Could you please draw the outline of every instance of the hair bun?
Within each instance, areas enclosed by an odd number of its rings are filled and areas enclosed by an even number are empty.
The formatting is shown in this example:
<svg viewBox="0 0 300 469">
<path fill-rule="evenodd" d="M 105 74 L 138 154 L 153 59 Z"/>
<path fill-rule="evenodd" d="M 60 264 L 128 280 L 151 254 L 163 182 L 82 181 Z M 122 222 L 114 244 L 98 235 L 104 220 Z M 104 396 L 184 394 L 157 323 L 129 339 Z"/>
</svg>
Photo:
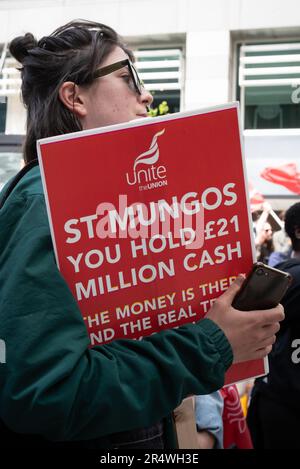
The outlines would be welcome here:
<svg viewBox="0 0 300 469">
<path fill-rule="evenodd" d="M 37 41 L 34 36 L 30 33 L 26 33 L 24 36 L 20 36 L 13 39 L 11 43 L 10 42 L 9 50 L 11 54 L 15 59 L 21 63 L 23 63 L 24 58 L 28 55 L 30 50 L 36 47 L 37 47 Z"/>
</svg>

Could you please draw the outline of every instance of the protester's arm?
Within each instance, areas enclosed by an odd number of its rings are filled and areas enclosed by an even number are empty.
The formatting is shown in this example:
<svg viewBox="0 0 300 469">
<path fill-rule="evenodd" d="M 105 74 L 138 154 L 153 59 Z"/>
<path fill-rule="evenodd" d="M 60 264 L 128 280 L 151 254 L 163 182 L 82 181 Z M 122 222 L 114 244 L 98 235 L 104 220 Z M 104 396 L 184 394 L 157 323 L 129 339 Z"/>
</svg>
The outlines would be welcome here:
<svg viewBox="0 0 300 469">
<path fill-rule="evenodd" d="M 267 221 L 269 216 L 272 209 L 271 205 L 267 202 L 266 201 L 263 205 L 263 209 L 262 213 L 256 223 L 256 232 L 255 243 L 257 248 L 261 246 L 261 244 L 263 244 L 265 240 L 264 226 Z"/>
<path fill-rule="evenodd" d="M 208 449 L 223 449 L 223 422 L 222 418 L 223 410 L 223 399 L 220 393 L 217 391 L 207 395 L 201 395 L 195 396 L 195 416 L 198 435 L 199 448 Z"/>
<path fill-rule="evenodd" d="M 216 439 L 214 435 L 214 434 L 209 431 L 204 430 L 199 430 L 201 431 L 198 431 L 196 437 L 197 435 L 198 448 L 201 449 L 220 449 L 222 448 L 217 448 L 215 447 L 216 443 Z"/>
<path fill-rule="evenodd" d="M 217 325 L 207 319 L 195 325 L 188 325 L 175 330 L 165 331 L 140 341 L 120 340 L 109 344 L 88 349 L 88 335 L 76 302 L 56 266 L 42 198 L 35 197 L 28 200 L 27 211 L 16 226 L 1 255 L 1 288 L 0 311 L 1 337 L 6 341 L 7 353 L 7 363 L 0 366 L 0 418 L 12 429 L 18 432 L 41 434 L 55 440 L 90 439 L 117 432 L 150 425 L 167 415 L 189 394 L 209 393 L 223 385 L 225 371 L 232 362 L 231 348 L 226 338 Z M 18 209 L 10 204 L 10 210 Z"/>
</svg>

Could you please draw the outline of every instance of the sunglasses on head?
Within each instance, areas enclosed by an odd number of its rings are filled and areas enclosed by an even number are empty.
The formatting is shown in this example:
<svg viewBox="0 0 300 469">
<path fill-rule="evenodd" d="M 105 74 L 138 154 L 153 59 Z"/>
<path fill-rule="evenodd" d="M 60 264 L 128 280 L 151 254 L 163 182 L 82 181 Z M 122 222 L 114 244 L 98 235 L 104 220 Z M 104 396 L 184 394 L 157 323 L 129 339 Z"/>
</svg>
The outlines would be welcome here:
<svg viewBox="0 0 300 469">
<path fill-rule="evenodd" d="M 132 80 L 133 90 L 137 92 L 137 93 L 141 95 L 143 91 L 143 85 L 139 78 L 138 74 L 136 69 L 132 63 L 129 59 L 125 59 L 123 60 L 98 69 L 96 71 L 93 75 L 93 78 L 99 78 L 107 75 L 122 68 L 127 66 Z"/>
</svg>

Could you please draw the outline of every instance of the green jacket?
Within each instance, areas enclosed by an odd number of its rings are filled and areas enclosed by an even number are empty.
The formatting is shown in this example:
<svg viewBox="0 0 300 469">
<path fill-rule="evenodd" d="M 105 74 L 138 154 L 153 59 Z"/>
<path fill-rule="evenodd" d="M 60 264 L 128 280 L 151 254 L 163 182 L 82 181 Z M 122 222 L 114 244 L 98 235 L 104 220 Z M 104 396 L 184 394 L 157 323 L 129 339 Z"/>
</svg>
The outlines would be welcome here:
<svg viewBox="0 0 300 469">
<path fill-rule="evenodd" d="M 223 386 L 225 372 L 232 362 L 232 353 L 230 345 L 222 331 L 216 324 L 207 319 L 172 330 L 160 332 L 141 341 L 127 340 L 117 340 L 110 344 L 88 348 L 89 340 L 86 328 L 77 304 L 56 265 L 51 239 L 39 169 L 37 165 L 20 180 L 0 210 L 0 338 L 6 343 L 6 363 L 0 363 L 0 424 L 14 434 L 40 435 L 47 440 L 64 442 L 88 440 L 96 440 L 98 448 L 110 448 L 109 434 L 149 426 L 163 418 L 167 418 L 186 396 L 193 394 L 207 394 Z M 170 440 L 168 444 L 171 448 L 175 442 Z"/>
</svg>

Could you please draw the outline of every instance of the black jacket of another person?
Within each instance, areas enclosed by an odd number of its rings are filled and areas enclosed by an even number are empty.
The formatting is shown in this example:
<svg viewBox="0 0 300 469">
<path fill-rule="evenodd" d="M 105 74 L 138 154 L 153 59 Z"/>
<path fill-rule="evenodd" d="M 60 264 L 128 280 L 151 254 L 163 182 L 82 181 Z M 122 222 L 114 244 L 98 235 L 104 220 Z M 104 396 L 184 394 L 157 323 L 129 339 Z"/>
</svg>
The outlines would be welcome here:
<svg viewBox="0 0 300 469">
<path fill-rule="evenodd" d="M 272 398 L 289 407 L 293 407 L 300 412 L 300 259 L 290 259 L 276 265 L 276 268 L 290 273 L 293 278 L 291 285 L 281 302 L 285 309 L 285 319 L 281 323 L 281 328 L 277 335 L 277 340 L 269 357 L 270 372 L 266 378 L 257 380 L 254 389 L 254 393 L 259 392 Z"/>
</svg>

